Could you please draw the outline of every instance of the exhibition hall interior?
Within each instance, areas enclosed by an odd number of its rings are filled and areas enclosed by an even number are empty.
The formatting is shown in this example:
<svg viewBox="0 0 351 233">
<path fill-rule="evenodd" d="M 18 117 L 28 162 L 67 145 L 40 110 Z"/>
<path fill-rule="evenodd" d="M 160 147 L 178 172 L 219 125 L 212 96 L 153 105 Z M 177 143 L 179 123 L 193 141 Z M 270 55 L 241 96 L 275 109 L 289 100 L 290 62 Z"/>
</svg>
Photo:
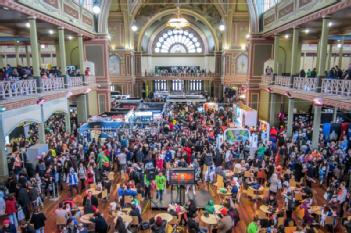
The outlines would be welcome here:
<svg viewBox="0 0 351 233">
<path fill-rule="evenodd" d="M 0 0 L 0 233 L 207 233 L 308 233 L 351 232 L 351 4 L 351 0 Z"/>
</svg>

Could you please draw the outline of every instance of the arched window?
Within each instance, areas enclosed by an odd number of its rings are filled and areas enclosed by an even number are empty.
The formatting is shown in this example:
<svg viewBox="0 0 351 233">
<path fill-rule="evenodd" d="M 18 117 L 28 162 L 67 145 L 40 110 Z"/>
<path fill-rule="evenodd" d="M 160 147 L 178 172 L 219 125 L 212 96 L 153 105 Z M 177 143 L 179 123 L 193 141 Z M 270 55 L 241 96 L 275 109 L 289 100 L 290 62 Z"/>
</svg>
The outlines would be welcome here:
<svg viewBox="0 0 351 233">
<path fill-rule="evenodd" d="M 203 48 L 202 44 L 197 36 L 193 33 L 188 31 L 189 30 L 184 30 L 180 29 L 180 30 L 175 29 L 173 30 L 169 30 L 165 32 L 161 35 L 159 36 L 154 48 L 154 52 L 157 53 L 201 53 L 203 52 Z"/>
<path fill-rule="evenodd" d="M 84 8 L 90 11 L 92 11 L 94 3 L 94 1 L 92 0 L 84 0 L 83 5 Z"/>
<path fill-rule="evenodd" d="M 117 55 L 113 55 L 109 57 L 109 73 L 115 75 L 120 75 L 120 59 Z"/>
</svg>

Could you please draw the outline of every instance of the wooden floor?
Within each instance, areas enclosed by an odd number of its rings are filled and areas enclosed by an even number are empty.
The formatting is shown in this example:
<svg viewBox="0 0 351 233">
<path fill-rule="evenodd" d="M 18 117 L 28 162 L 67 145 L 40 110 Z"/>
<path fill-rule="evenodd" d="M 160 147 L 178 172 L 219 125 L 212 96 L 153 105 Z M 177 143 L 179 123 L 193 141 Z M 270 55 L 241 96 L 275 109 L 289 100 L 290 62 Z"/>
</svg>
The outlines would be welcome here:
<svg viewBox="0 0 351 233">
<path fill-rule="evenodd" d="M 256 205 L 251 201 L 247 197 L 243 196 L 240 201 L 238 209 L 240 214 L 240 221 L 238 225 L 233 229 L 233 233 L 245 233 L 247 226 L 256 214 Z M 70 197 L 69 191 L 66 186 L 66 191 L 60 194 L 60 199 L 56 201 L 49 200 L 45 200 L 44 211 L 48 220 L 47 220 L 45 228 L 45 232 L 53 233 L 58 232 L 56 228 L 55 221 L 55 215 L 54 211 L 57 207 L 59 202 Z M 325 202 L 323 198 L 324 188 L 322 188 L 317 185 L 313 186 L 314 198 L 314 205 L 323 205 Z M 101 201 L 99 203 L 99 209 L 103 214 L 107 221 L 110 225 L 112 230 L 114 227 L 113 219 L 108 213 L 108 204 Z M 144 202 L 143 220 L 147 220 L 159 213 L 161 211 L 155 211 L 151 210 L 150 205 L 145 203 Z M 116 199 L 117 188 L 116 184 L 119 179 L 116 176 L 116 181 L 111 190 L 110 202 Z M 74 200 L 78 205 L 82 205 L 83 195 L 75 195 Z M 210 191 L 211 195 L 214 199 L 216 203 L 220 202 L 219 198 L 217 197 L 211 189 Z M 335 232 L 346 232 L 343 227 L 339 224 Z M 318 232 L 328 232 L 322 229 L 319 229 Z"/>
</svg>

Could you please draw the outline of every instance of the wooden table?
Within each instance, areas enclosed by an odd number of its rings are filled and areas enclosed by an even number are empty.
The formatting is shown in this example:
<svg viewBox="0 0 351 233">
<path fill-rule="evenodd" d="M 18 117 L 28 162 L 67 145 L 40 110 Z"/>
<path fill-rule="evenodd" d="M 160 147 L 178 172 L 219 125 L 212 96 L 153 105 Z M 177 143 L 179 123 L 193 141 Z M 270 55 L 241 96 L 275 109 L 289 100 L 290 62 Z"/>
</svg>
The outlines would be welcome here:
<svg viewBox="0 0 351 233">
<path fill-rule="evenodd" d="M 322 206 L 311 206 L 310 209 L 311 213 L 318 215 L 321 215 L 322 213 Z"/>
<path fill-rule="evenodd" d="M 231 196 L 232 194 L 230 190 L 226 190 L 228 191 L 225 193 L 219 191 L 221 190 L 218 190 L 217 193 L 218 195 L 227 196 Z"/>
<path fill-rule="evenodd" d="M 212 227 L 218 223 L 217 216 L 213 214 L 209 214 L 207 217 L 204 215 L 201 216 L 200 220 L 207 225 L 209 231 L 207 232 L 212 232 Z"/>
<path fill-rule="evenodd" d="M 100 190 L 96 190 L 96 188 L 90 188 L 86 190 L 88 191 L 86 192 L 92 192 L 93 197 L 94 196 L 98 196 L 102 191 Z"/>
<path fill-rule="evenodd" d="M 271 212 L 269 206 L 265 205 L 261 205 L 259 208 L 261 211 L 267 214 L 271 214 L 274 212 Z"/>
<path fill-rule="evenodd" d="M 109 180 L 112 181 L 114 180 L 114 177 L 115 173 L 113 172 L 109 172 L 108 177 Z"/>
<path fill-rule="evenodd" d="M 116 222 L 118 217 L 121 217 L 126 226 L 127 226 L 133 221 L 133 217 L 127 214 L 123 213 L 122 213 L 118 215 L 117 215 L 115 219 L 114 220 L 115 224 Z"/>
<path fill-rule="evenodd" d="M 95 215 L 93 214 L 86 214 L 82 216 L 81 216 L 79 220 L 80 220 L 81 223 L 88 225 L 93 224 L 93 222 L 89 220 Z"/>
<path fill-rule="evenodd" d="M 161 219 L 166 221 L 167 223 L 171 221 L 172 221 L 173 217 L 171 214 L 167 213 L 160 213 L 156 215 L 155 218 L 156 219 L 157 217 L 161 217 Z"/>
</svg>

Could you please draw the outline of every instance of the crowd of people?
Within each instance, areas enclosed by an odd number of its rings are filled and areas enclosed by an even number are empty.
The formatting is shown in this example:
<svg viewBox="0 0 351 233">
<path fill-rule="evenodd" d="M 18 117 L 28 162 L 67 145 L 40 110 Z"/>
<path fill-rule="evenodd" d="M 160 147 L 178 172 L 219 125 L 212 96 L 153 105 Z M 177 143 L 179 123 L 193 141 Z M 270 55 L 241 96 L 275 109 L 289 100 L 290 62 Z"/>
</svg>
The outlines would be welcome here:
<svg viewBox="0 0 351 233">
<path fill-rule="evenodd" d="M 154 75 L 159 76 L 198 76 L 196 77 L 203 76 L 210 76 L 214 74 L 210 71 L 206 71 L 206 69 L 201 69 L 201 67 L 199 66 L 166 66 L 162 67 L 155 67 L 156 71 L 154 74 L 152 73 L 147 73 L 145 70 L 145 76 L 149 76 Z"/>
<path fill-rule="evenodd" d="M 29 79 L 33 77 L 33 67 L 23 66 L 18 66 L 14 67 L 8 64 L 4 67 L 0 69 L 0 80 L 5 81 L 9 81 L 24 80 Z M 53 78 L 62 76 L 61 72 L 59 68 L 59 67 L 54 66 L 50 68 L 41 68 L 40 70 L 40 74 L 41 78 L 47 79 L 48 78 Z M 81 73 L 79 69 L 73 69 L 71 68 L 67 70 L 67 75 L 71 77 L 81 76 Z M 89 71 L 85 70 L 85 75 L 90 75 L 86 73 L 91 71 Z"/>
<path fill-rule="evenodd" d="M 7 216 L 0 232 L 15 232 L 16 227 L 22 232 L 44 232 L 47 213 L 42 212 L 46 199 L 56 197 L 63 192 L 69 192 L 72 198 L 59 201 L 55 214 L 59 231 L 72 233 L 92 231 L 100 233 L 106 233 L 111 227 L 101 208 L 100 199 L 109 199 L 115 177 L 111 177 L 111 173 L 118 172 L 117 198 L 109 203 L 109 209 L 116 217 L 115 232 L 122 233 L 132 230 L 134 224 L 126 223 L 122 217 L 128 207 L 127 215 L 137 219 L 136 225 L 150 228 L 152 232 L 164 232 L 168 224 L 161 217 L 149 218 L 141 213 L 145 203 L 143 200 L 152 200 L 163 205 L 165 192 L 169 189 L 169 168 L 194 167 L 196 184 L 185 186 L 189 201 L 183 205 L 171 202 L 167 211 L 188 228 L 189 232 L 204 232 L 208 230 L 199 220 L 201 216 L 215 214 L 219 221 L 214 227 L 213 232 L 226 233 L 239 225 L 241 221 L 240 207 L 242 198 L 249 198 L 252 202 L 266 207 L 264 214 L 257 214 L 247 226 L 248 233 L 257 233 L 261 228 L 269 232 L 284 232 L 284 227 L 294 227 L 301 232 L 312 232 L 319 227 L 334 227 L 338 224 L 351 225 L 346 219 L 350 202 L 348 188 L 350 184 L 351 151 L 348 139 L 328 141 L 321 136 L 319 148 L 311 148 L 312 129 L 311 122 L 295 121 L 293 138 L 287 137 L 284 123 L 276 127 L 272 127 L 270 141 L 264 144 L 260 139 L 256 150 L 250 150 L 252 146 L 249 141 L 217 145 L 215 137 L 232 124 L 233 113 L 230 106 L 220 107 L 218 111 L 199 112 L 196 106 L 191 104 L 171 104 L 167 109 L 161 121 L 148 127 L 117 131 L 113 137 L 102 140 L 79 138 L 65 131 L 64 117 L 53 117 L 47 125 L 46 136 L 49 151 L 38 156 L 38 162 L 33 172 L 25 165 L 25 156 L 21 155 L 18 147 L 14 149 L 11 156 L 13 164 L 8 182 L 0 188 L 0 211 Z M 217 188 L 221 176 L 223 180 L 223 187 L 218 187 L 218 193 L 231 193 L 218 201 L 217 196 L 211 196 L 202 214 L 198 209 L 196 196 L 199 189 Z M 82 208 L 73 200 L 76 195 L 83 196 Z M 82 223 L 82 217 L 87 215 L 94 229 L 89 229 L 90 225 Z M 325 196 L 322 204 L 316 195 Z M 250 190 L 264 193 L 252 195 Z M 220 210 L 216 210 L 215 203 L 222 206 Z M 93 191 L 100 190 L 99 196 Z M 330 224 L 329 217 L 334 218 Z M 102 196 L 102 190 L 107 194 Z"/>
</svg>

